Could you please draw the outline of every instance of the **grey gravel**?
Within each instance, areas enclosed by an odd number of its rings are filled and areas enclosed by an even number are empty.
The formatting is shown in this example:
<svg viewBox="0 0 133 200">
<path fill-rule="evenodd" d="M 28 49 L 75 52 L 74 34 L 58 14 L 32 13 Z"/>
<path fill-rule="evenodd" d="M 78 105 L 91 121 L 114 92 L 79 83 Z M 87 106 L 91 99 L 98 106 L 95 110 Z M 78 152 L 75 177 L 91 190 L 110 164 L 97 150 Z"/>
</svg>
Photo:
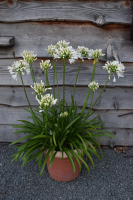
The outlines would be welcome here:
<svg viewBox="0 0 133 200">
<path fill-rule="evenodd" d="M 100 161 L 94 157 L 95 168 L 94 169 L 88 159 L 87 161 L 91 171 L 90 175 L 87 171 L 84 165 L 78 178 L 70 182 L 63 183 L 53 180 L 49 175 L 46 166 L 42 177 L 39 177 L 39 171 L 38 166 L 35 160 L 32 161 L 21 168 L 21 162 L 11 162 L 10 156 L 15 153 L 15 149 L 7 144 L 0 143 L 0 200 L 84 200 L 133 200 L 133 157 L 126 158 L 125 155 L 133 155 L 133 147 L 125 154 L 122 153 L 118 154 L 113 150 L 108 148 L 103 150 L 104 158 Z"/>
</svg>

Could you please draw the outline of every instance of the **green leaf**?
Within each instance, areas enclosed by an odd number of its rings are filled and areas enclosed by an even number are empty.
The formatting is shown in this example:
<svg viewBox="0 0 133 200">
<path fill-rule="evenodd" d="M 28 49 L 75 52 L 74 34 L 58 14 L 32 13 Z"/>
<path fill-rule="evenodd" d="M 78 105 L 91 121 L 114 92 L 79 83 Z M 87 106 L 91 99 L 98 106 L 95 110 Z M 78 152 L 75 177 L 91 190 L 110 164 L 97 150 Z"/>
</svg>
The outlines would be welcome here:
<svg viewBox="0 0 133 200">
<path fill-rule="evenodd" d="M 84 158 L 80 157 L 77 153 L 77 157 L 83 162 L 87 169 L 90 174 L 90 170 L 87 164 L 83 159 Z"/>
<path fill-rule="evenodd" d="M 41 150 L 30 158 L 30 159 L 25 162 L 27 163 L 32 160 L 36 158 L 38 156 L 43 152 L 44 152 L 44 149 Z"/>
<path fill-rule="evenodd" d="M 91 156 L 88 152 L 89 151 L 84 150 L 85 153 L 91 162 L 93 166 L 94 167 L 95 167 L 94 164 L 93 160 Z"/>
<path fill-rule="evenodd" d="M 75 157 L 79 165 L 80 169 L 81 172 L 81 164 L 78 158 L 76 153 L 74 152 Z"/>
<path fill-rule="evenodd" d="M 55 138 L 55 132 L 53 132 L 53 139 L 55 146 L 57 146 Z"/>
<path fill-rule="evenodd" d="M 42 155 L 41 153 L 38 160 L 38 165 L 39 169 L 40 169 L 42 161 L 42 160 L 44 153 L 42 151 Z"/>
<path fill-rule="evenodd" d="M 69 150 L 70 152 L 70 150 L 64 147 L 63 149 L 68 157 L 72 166 L 74 172 L 76 172 L 75 167 L 73 160 L 71 156 L 68 152 Z"/>
<path fill-rule="evenodd" d="M 116 136 L 107 134 L 92 134 L 93 137 L 99 137 L 104 136 L 112 138 L 116 138 Z"/>
<path fill-rule="evenodd" d="M 74 162 L 74 152 L 73 145 L 70 143 L 69 143 L 71 147 L 72 151 L 73 160 Z"/>
<path fill-rule="evenodd" d="M 53 155 L 55 150 L 55 145 L 52 149 L 50 156 L 50 162 Z"/>
<path fill-rule="evenodd" d="M 96 149 L 94 147 L 88 140 L 84 139 L 84 140 L 93 150 L 94 151 L 97 153 Z"/>
<path fill-rule="evenodd" d="M 24 155 L 22 159 L 23 161 L 22 167 L 23 166 L 24 166 L 27 161 L 29 157 L 30 156 L 32 156 L 30 155 L 41 147 L 39 144 L 37 144 L 35 145 L 30 148 L 29 149 Z"/>
<path fill-rule="evenodd" d="M 85 149 L 86 150 L 87 150 L 86 146 L 82 137 L 78 134 L 76 135 L 79 137 L 82 142 Z"/>
<path fill-rule="evenodd" d="M 50 149 L 47 153 L 44 161 L 41 169 L 40 176 L 41 176 L 44 170 L 48 157 L 51 151 Z"/>
<path fill-rule="evenodd" d="M 75 123 L 73 122 L 75 122 L 80 118 L 78 117 L 72 121 L 68 124 L 64 130 L 65 133 L 67 129 L 71 126 L 73 126 L 71 125 Z"/>
<path fill-rule="evenodd" d="M 33 139 L 42 138 L 46 138 L 46 135 L 39 135 L 32 138 Z"/>
<path fill-rule="evenodd" d="M 52 157 L 49 165 L 49 170 L 51 166 L 57 153 L 58 152 L 55 152 Z"/>
<path fill-rule="evenodd" d="M 10 145 L 13 145 L 22 140 L 31 138 L 31 136 L 28 136 L 21 138 L 11 143 Z"/>
</svg>

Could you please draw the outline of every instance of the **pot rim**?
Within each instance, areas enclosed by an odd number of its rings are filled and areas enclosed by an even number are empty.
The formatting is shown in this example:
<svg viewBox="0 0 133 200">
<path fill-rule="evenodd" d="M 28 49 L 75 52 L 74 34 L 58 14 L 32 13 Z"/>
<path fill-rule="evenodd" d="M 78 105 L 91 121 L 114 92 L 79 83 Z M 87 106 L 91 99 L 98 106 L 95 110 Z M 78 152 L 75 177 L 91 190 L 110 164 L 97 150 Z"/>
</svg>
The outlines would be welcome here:
<svg viewBox="0 0 133 200">
<path fill-rule="evenodd" d="M 62 153 L 63 152 L 59 151 L 57 152 L 55 157 L 58 158 L 62 158 Z M 63 153 L 63 159 L 66 158 L 68 158 L 67 154 L 64 152 Z M 46 150 L 45 149 L 44 154 L 47 154 L 48 150 Z M 77 150 L 74 150 L 75 153 L 78 153 Z M 69 151 L 69 153 L 71 156 L 72 158 L 72 155 Z M 79 150 L 81 154 L 81 150 L 79 148 Z M 49 157 L 51 153 L 52 152 L 50 152 Z M 54 150 L 54 152 L 55 152 L 55 151 Z"/>
</svg>

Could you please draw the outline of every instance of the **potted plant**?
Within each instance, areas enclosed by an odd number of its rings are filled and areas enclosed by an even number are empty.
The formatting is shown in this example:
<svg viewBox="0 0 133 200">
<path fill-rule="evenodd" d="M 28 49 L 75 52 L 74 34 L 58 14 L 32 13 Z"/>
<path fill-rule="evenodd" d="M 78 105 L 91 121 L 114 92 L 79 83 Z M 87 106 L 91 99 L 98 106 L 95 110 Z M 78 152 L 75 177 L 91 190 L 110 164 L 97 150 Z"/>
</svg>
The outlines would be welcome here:
<svg viewBox="0 0 133 200">
<path fill-rule="evenodd" d="M 30 109 L 25 109 L 30 115 L 32 122 L 24 120 L 18 120 L 23 124 L 19 125 L 13 125 L 14 128 L 18 128 L 20 130 L 15 131 L 14 134 L 22 133 L 26 133 L 26 136 L 10 144 L 12 145 L 24 139 L 28 141 L 16 147 L 18 151 L 12 155 L 13 159 L 12 161 L 17 160 L 22 161 L 22 166 L 33 159 L 37 159 L 40 172 L 40 177 L 44 170 L 46 163 L 50 174 L 53 179 L 60 181 L 68 181 L 72 180 L 78 176 L 83 162 L 89 173 L 90 171 L 89 167 L 83 158 L 85 153 L 94 167 L 94 163 L 91 154 L 93 154 L 100 160 L 101 160 L 95 147 L 102 153 L 100 146 L 97 139 L 101 140 L 101 136 L 116 137 L 111 133 L 102 129 L 103 122 L 99 121 L 98 117 L 93 117 L 93 108 L 99 98 L 104 90 L 112 73 L 116 82 L 115 75 L 122 78 L 125 68 L 123 64 L 116 61 L 111 62 L 107 62 L 103 68 L 107 70 L 109 74 L 109 77 L 97 99 L 93 103 L 93 93 L 100 87 L 94 80 L 95 70 L 99 57 L 103 56 L 101 49 L 97 50 L 90 50 L 84 47 L 78 47 L 77 50 L 73 49 L 66 41 L 60 41 L 55 45 L 49 45 L 47 51 L 53 58 L 54 68 L 53 85 L 52 89 L 49 85 L 49 81 L 48 72 L 52 67 L 49 60 L 41 61 L 40 66 L 45 73 L 45 86 L 43 81 L 40 83 L 36 83 L 32 63 L 37 59 L 33 52 L 24 51 L 22 54 L 23 60 L 17 61 L 10 67 L 8 67 L 9 71 L 14 79 L 17 79 L 17 75 L 19 74 L 22 82 L 23 87 Z M 93 59 L 93 73 L 88 87 L 88 91 L 81 111 L 79 112 L 77 103 L 74 98 L 75 90 L 81 64 L 84 58 Z M 65 76 L 66 60 L 69 60 L 70 63 L 74 63 L 78 59 L 80 60 L 72 95 L 71 96 L 71 103 L 69 106 L 65 99 Z M 33 84 L 31 87 L 36 95 L 36 99 L 39 104 L 39 108 L 33 109 L 30 104 L 25 88 L 22 75 L 26 72 L 32 76 Z M 58 76 L 56 68 L 56 59 L 62 59 L 63 65 L 63 97 L 61 100 L 60 96 L 58 82 Z M 92 90 L 91 103 L 86 113 L 85 109 Z M 55 98 L 55 89 L 57 89 L 58 99 Z M 55 88 L 55 78 L 56 80 L 57 88 Z M 46 158 L 42 158 L 44 154 Z M 53 94 L 50 93 L 53 89 Z"/>
</svg>

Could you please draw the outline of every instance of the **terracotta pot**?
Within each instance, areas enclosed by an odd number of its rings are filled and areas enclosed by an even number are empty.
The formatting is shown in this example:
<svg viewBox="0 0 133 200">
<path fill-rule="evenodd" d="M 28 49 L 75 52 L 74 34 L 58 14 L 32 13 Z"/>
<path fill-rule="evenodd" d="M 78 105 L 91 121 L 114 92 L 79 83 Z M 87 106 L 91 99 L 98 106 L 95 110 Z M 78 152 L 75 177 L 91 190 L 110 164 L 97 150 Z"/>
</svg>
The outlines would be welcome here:
<svg viewBox="0 0 133 200">
<path fill-rule="evenodd" d="M 53 179 L 58 181 L 65 182 L 71 181 L 79 176 L 80 172 L 80 168 L 78 163 L 76 159 L 74 161 L 76 172 L 74 172 L 70 162 L 66 154 L 64 152 L 63 155 L 63 160 L 62 157 L 62 152 L 58 151 L 51 166 L 49 170 L 50 159 L 49 161 L 50 155 L 47 160 L 47 165 L 48 171 L 50 175 Z M 82 162 L 80 162 L 81 164 L 82 166 Z"/>
</svg>

